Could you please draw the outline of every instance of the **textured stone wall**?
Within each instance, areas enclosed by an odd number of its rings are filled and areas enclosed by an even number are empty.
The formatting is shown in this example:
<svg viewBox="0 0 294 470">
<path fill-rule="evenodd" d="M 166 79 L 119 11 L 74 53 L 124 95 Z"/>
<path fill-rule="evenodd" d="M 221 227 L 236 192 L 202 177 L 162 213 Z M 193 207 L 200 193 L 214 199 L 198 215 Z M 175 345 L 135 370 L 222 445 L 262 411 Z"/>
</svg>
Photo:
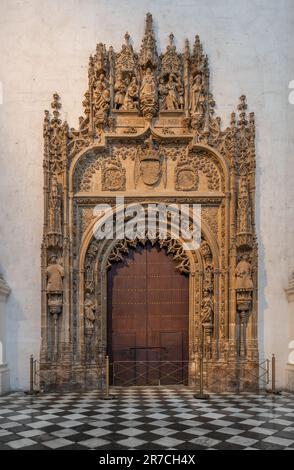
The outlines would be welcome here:
<svg viewBox="0 0 294 470">
<path fill-rule="evenodd" d="M 249 107 L 255 112 L 257 132 L 257 225 L 260 255 L 259 278 L 259 332 L 261 357 L 276 353 L 278 372 L 278 385 L 283 386 L 287 359 L 288 317 L 287 301 L 284 291 L 294 264 L 294 215 L 293 211 L 294 189 L 294 157 L 293 126 L 294 106 L 288 103 L 288 82 L 294 78 L 293 65 L 294 61 L 293 40 L 294 4 L 292 0 L 246 0 L 182 0 L 120 1 L 114 0 L 68 0 L 63 3 L 56 0 L 2 0 L 0 7 L 0 78 L 3 90 L 3 103 L 0 107 L 0 216 L 0 268 L 12 290 L 7 306 L 7 352 L 11 375 L 11 384 L 14 389 L 27 387 L 29 354 L 39 354 L 40 338 L 40 249 L 43 217 L 42 176 L 43 142 L 42 134 L 43 110 L 49 106 L 53 91 L 59 91 L 63 104 L 63 117 L 76 128 L 78 116 L 82 113 L 82 97 L 87 85 L 88 56 L 95 50 L 96 43 L 102 41 L 119 49 L 123 41 L 123 32 L 128 31 L 138 50 L 144 26 L 145 12 L 150 11 L 153 15 L 159 49 L 165 49 L 169 33 L 173 30 L 178 48 L 183 47 L 186 36 L 193 42 L 194 34 L 199 34 L 209 57 L 213 92 L 217 105 L 216 112 L 226 124 L 242 93 L 246 94 Z"/>
</svg>

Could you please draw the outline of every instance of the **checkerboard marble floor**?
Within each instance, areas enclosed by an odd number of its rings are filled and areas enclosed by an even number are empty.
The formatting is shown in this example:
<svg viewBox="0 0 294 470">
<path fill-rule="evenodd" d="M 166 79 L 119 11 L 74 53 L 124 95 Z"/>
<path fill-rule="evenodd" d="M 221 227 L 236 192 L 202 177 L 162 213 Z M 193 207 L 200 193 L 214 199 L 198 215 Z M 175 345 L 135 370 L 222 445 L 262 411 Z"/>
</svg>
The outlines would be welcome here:
<svg viewBox="0 0 294 470">
<path fill-rule="evenodd" d="M 284 393 L 280 396 L 246 393 L 237 395 L 231 394 L 212 394 L 208 401 L 197 401 L 193 396 L 193 391 L 185 387 L 176 388 L 156 387 L 134 388 L 117 388 L 112 391 L 116 396 L 115 400 L 107 401 L 101 400 L 97 391 L 83 393 L 45 394 L 32 397 L 19 393 L 11 394 L 5 397 L 0 397 L 0 450 L 19 449 L 108 449 L 117 449 L 121 450 L 136 449 L 152 450 L 173 449 L 189 450 L 210 449 L 254 450 L 263 449 L 294 449 L 294 395 Z"/>
</svg>

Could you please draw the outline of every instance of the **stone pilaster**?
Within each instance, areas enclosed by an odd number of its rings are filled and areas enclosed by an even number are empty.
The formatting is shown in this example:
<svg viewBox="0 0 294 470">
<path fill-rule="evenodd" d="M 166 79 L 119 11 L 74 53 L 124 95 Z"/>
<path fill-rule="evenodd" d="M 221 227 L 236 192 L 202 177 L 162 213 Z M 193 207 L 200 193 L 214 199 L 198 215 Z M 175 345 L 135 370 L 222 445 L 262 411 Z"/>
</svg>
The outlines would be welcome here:
<svg viewBox="0 0 294 470">
<path fill-rule="evenodd" d="M 8 296 L 10 292 L 10 289 L 0 273 L 0 395 L 4 394 L 8 392 L 10 387 L 9 378 L 9 371 L 7 363 L 6 352 L 6 337 L 5 314 L 5 306 Z"/>
</svg>

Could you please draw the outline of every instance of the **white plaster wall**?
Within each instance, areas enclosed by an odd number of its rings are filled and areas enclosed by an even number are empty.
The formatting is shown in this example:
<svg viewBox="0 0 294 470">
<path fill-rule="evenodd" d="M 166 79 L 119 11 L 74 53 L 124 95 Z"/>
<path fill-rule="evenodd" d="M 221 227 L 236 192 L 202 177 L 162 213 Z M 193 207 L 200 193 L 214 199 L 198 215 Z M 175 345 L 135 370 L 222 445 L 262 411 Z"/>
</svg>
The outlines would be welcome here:
<svg viewBox="0 0 294 470">
<path fill-rule="evenodd" d="M 293 129 L 294 106 L 288 103 L 288 82 L 293 78 L 294 0 L 126 0 L 65 0 L 0 0 L 0 79 L 3 85 L 3 103 L 0 107 L 0 268 L 12 290 L 7 306 L 8 326 L 8 359 L 11 371 L 11 382 L 14 389 L 26 387 L 28 383 L 28 363 L 30 353 L 38 354 L 40 337 L 40 248 L 42 228 L 42 173 L 43 143 L 42 138 L 43 110 L 49 106 L 53 92 L 58 91 L 62 97 L 63 116 L 74 126 L 82 110 L 81 101 L 87 86 L 88 55 L 94 51 L 96 43 L 102 41 L 118 49 L 123 41 L 123 35 L 128 30 L 138 50 L 143 33 L 145 12 L 153 13 L 159 49 L 165 49 L 168 33 L 174 31 L 177 46 L 182 47 L 187 36 L 192 42 L 195 34 L 199 33 L 209 57 L 212 77 L 212 88 L 217 104 L 217 110 L 227 125 L 230 112 L 235 108 L 242 93 L 246 93 L 250 109 L 256 112 L 257 136 L 257 217 L 260 252 L 259 300 L 260 314 L 260 355 L 269 356 L 273 351 L 277 357 L 279 385 L 284 384 L 284 368 L 287 358 L 287 332 L 288 316 L 287 301 L 283 290 L 294 265 L 294 216 L 293 212 L 294 188 L 294 156 Z"/>
</svg>

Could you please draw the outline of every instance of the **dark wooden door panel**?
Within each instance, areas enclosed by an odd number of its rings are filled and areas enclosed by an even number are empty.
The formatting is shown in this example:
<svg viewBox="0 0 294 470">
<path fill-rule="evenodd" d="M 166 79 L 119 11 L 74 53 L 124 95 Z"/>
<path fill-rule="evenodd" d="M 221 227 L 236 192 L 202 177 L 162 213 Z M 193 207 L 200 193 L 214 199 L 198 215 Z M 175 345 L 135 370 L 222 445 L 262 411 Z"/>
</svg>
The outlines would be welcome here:
<svg viewBox="0 0 294 470">
<path fill-rule="evenodd" d="M 128 255 L 120 262 L 113 265 L 108 275 L 108 352 L 113 362 L 117 363 L 116 368 L 120 367 L 115 384 L 126 384 L 128 381 L 138 385 L 165 383 L 179 383 L 185 381 L 185 368 L 181 371 L 180 363 L 188 359 L 188 278 L 177 271 L 175 264 L 171 257 L 157 247 L 149 244 L 145 247 L 139 247 L 135 250 L 130 249 Z M 128 365 L 121 362 L 134 361 L 128 364 L 130 370 L 126 369 Z M 163 366 L 162 360 L 171 362 Z M 180 366 L 176 372 L 174 362 Z"/>
<path fill-rule="evenodd" d="M 160 340 L 162 347 L 165 347 L 167 351 L 167 362 L 162 364 L 161 371 L 161 384 L 177 384 L 185 382 L 185 370 L 184 347 L 183 340 L 184 340 L 182 331 L 161 331 L 160 336 Z"/>
</svg>

